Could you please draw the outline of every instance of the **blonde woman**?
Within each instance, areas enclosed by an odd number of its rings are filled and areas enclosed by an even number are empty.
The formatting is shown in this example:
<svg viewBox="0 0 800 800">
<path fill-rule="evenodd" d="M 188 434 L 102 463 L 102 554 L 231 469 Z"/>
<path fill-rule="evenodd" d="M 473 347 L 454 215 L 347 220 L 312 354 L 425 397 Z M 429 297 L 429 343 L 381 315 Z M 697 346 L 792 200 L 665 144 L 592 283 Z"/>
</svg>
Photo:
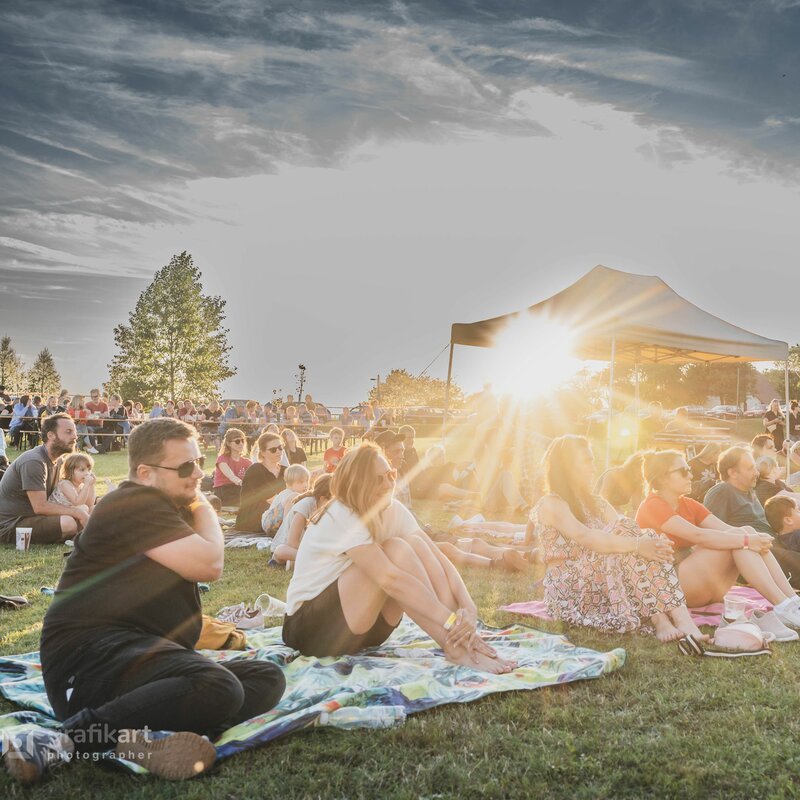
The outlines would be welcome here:
<svg viewBox="0 0 800 800">
<path fill-rule="evenodd" d="M 298 436 L 292 429 L 287 428 L 282 431 L 281 436 L 284 444 L 285 462 L 287 466 L 295 464 L 305 464 L 307 460 L 307 456 Z"/>
<path fill-rule="evenodd" d="M 705 507 L 690 497 L 692 473 L 683 454 L 674 450 L 646 453 L 643 471 L 650 492 L 637 511 L 636 520 L 640 527 L 652 529 L 669 537 L 675 547 L 675 558 L 678 577 L 689 606 L 696 607 L 721 601 L 740 575 L 772 604 L 783 625 L 800 626 L 800 602 L 771 550 L 774 538 L 749 526 L 733 527 L 723 522 Z M 727 465 L 721 460 L 720 471 L 727 475 Z"/>
<path fill-rule="evenodd" d="M 283 633 L 284 642 L 305 655 L 330 656 L 356 653 L 363 649 L 380 645 L 387 639 L 406 613 L 441 646 L 448 661 L 496 673 L 509 672 L 515 665 L 501 659 L 476 633 L 477 609 L 457 571 L 418 526 L 410 512 L 392 497 L 397 476 L 376 445 L 367 443 L 345 455 L 333 476 L 331 487 L 333 499 L 313 516 L 298 548 L 295 569 L 288 590 Z"/>
<path fill-rule="evenodd" d="M 224 435 L 216 462 L 213 485 L 215 494 L 219 497 L 224 506 L 239 506 L 242 482 L 246 472 L 252 464 L 251 460 L 246 457 L 247 451 L 247 441 L 244 433 L 239 428 L 229 428 Z"/>
</svg>

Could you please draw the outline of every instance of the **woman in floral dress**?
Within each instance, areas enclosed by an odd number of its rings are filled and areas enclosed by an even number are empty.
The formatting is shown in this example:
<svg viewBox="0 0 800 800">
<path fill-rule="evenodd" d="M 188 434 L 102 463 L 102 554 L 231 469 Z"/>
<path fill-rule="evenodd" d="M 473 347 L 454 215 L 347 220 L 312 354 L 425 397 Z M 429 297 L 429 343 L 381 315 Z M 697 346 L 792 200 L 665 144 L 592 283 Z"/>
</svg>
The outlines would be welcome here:
<svg viewBox="0 0 800 800">
<path fill-rule="evenodd" d="M 545 600 L 551 615 L 571 624 L 588 626 L 609 632 L 623 633 L 652 626 L 659 641 L 673 641 L 690 634 L 700 641 L 707 640 L 692 621 L 674 568 L 672 544 L 667 537 L 649 529 L 642 530 L 631 520 L 620 516 L 606 500 L 593 494 L 594 458 L 587 438 L 572 435 L 554 438 L 545 456 L 545 475 L 548 492 L 531 512 L 543 549 L 546 568 L 544 583 Z"/>
</svg>

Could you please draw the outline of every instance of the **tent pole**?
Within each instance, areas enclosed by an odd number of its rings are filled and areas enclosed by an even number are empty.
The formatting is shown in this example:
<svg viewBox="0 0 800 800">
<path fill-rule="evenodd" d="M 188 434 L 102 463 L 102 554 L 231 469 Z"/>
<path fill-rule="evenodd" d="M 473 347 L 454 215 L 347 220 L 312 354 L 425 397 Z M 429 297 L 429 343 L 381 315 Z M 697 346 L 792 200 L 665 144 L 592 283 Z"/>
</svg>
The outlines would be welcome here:
<svg viewBox="0 0 800 800">
<path fill-rule="evenodd" d="M 614 368 L 616 344 L 616 337 L 612 334 L 611 345 L 609 390 L 608 399 L 608 415 L 605 469 L 608 469 L 610 464 L 610 456 L 612 432 L 613 403 L 614 389 Z"/>
<path fill-rule="evenodd" d="M 639 431 L 640 417 L 639 413 L 640 399 L 640 390 L 639 367 L 638 358 L 634 366 L 635 372 L 635 426 L 634 424 L 635 434 L 634 451 L 638 451 L 639 447 Z"/>
<path fill-rule="evenodd" d="M 447 379 L 445 397 L 445 405 L 442 422 L 442 441 L 444 442 L 446 438 L 447 428 L 447 420 L 449 409 L 450 390 L 451 384 L 454 348 L 453 343 L 451 338 L 449 349 L 449 355 Z"/>
<path fill-rule="evenodd" d="M 739 406 L 740 390 L 740 365 L 737 364 L 736 383 L 736 409 L 737 407 L 736 417 L 734 423 L 734 430 L 738 435 L 739 421 L 739 411 L 741 410 Z"/>
<path fill-rule="evenodd" d="M 788 441 L 791 428 L 790 422 L 791 418 L 790 413 L 790 400 L 789 377 L 789 355 L 787 351 L 787 358 L 785 364 L 785 401 L 786 405 L 785 422 L 785 432 L 784 441 Z M 787 449 L 786 464 L 786 482 L 788 483 L 791 472 L 791 446 Z"/>
</svg>

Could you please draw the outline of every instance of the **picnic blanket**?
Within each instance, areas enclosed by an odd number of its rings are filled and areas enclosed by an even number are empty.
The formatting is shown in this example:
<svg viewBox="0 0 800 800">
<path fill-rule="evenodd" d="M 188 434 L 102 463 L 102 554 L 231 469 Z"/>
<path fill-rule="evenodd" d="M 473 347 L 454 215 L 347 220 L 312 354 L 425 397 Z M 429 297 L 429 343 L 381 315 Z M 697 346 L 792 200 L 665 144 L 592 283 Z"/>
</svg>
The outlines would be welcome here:
<svg viewBox="0 0 800 800">
<path fill-rule="evenodd" d="M 304 657 L 282 643 L 280 627 L 248 631 L 248 651 L 203 651 L 212 660 L 243 658 L 270 660 L 283 668 L 288 686 L 280 703 L 268 713 L 230 728 L 215 743 L 219 758 L 225 758 L 296 731 L 324 723 L 330 727 L 353 727 L 352 719 L 339 721 L 335 712 L 348 706 L 363 709 L 363 727 L 386 727 L 385 718 L 371 717 L 368 709 L 395 707 L 398 723 L 408 715 L 446 704 L 470 702 L 493 693 L 524 690 L 598 677 L 619 670 L 625 663 L 626 652 L 619 648 L 604 653 L 572 645 L 566 638 L 517 625 L 502 629 L 483 627 L 488 640 L 502 656 L 515 660 L 519 668 L 506 675 L 492 675 L 467 667 L 458 667 L 446 661 L 437 645 L 407 617 L 384 644 L 358 655 L 333 658 Z M 0 658 L 0 694 L 26 709 L 0 716 L 0 741 L 11 735 L 22 735 L 34 725 L 56 727 L 43 683 L 37 652 Z M 147 772 L 141 766 L 123 762 L 124 766 L 137 773 Z"/>
<path fill-rule="evenodd" d="M 500 607 L 501 610 L 522 615 L 536 617 L 543 620 L 552 621 L 553 617 L 549 614 L 544 600 L 532 600 L 534 601 L 519 602 Z M 722 602 L 689 609 L 695 624 L 699 625 L 718 626 L 721 622 L 724 606 Z M 746 601 L 748 605 L 748 612 L 758 609 L 765 610 L 771 610 L 772 606 L 759 592 L 748 586 L 733 586 L 727 594 Z"/>
</svg>

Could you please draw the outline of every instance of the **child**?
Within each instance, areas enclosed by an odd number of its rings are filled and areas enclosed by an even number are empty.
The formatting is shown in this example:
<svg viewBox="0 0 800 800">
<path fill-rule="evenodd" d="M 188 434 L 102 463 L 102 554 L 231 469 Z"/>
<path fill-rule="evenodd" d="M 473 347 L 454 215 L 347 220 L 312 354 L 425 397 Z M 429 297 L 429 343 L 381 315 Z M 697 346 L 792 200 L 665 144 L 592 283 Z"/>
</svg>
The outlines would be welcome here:
<svg viewBox="0 0 800 800">
<path fill-rule="evenodd" d="M 284 478 L 287 488 L 276 495 L 262 517 L 261 523 L 262 529 L 267 535 L 274 535 L 281 526 L 287 509 L 294 498 L 308 490 L 310 479 L 310 474 L 307 468 L 300 464 L 293 464 L 284 471 Z"/>
<path fill-rule="evenodd" d="M 281 565 L 296 560 L 297 551 L 309 520 L 316 511 L 331 498 L 330 489 L 332 476 L 328 474 L 323 474 L 316 479 L 312 490 L 298 496 L 291 502 L 282 524 L 272 542 L 272 557 L 270 563 L 276 565 Z"/>
<path fill-rule="evenodd" d="M 800 552 L 800 508 L 796 499 L 785 495 L 777 495 L 765 501 L 765 514 L 770 527 L 775 531 L 779 543 L 786 549 Z"/>
<path fill-rule="evenodd" d="M 341 460 L 347 452 L 347 448 L 343 445 L 345 434 L 343 430 L 339 427 L 335 427 L 330 430 L 329 435 L 331 446 L 324 452 L 325 473 L 333 473 Z"/>
<path fill-rule="evenodd" d="M 96 477 L 92 471 L 94 463 L 92 457 L 84 453 L 73 453 L 66 458 L 62 465 L 60 478 L 48 501 L 64 506 L 82 508 L 88 515 L 96 503 Z"/>
<path fill-rule="evenodd" d="M 401 469 L 401 474 L 405 476 L 409 472 L 415 469 L 419 462 L 419 457 L 414 445 L 416 432 L 412 426 L 408 425 L 403 425 L 399 428 L 398 433 L 404 436 L 404 446 L 405 444 L 403 463 Z"/>
</svg>

